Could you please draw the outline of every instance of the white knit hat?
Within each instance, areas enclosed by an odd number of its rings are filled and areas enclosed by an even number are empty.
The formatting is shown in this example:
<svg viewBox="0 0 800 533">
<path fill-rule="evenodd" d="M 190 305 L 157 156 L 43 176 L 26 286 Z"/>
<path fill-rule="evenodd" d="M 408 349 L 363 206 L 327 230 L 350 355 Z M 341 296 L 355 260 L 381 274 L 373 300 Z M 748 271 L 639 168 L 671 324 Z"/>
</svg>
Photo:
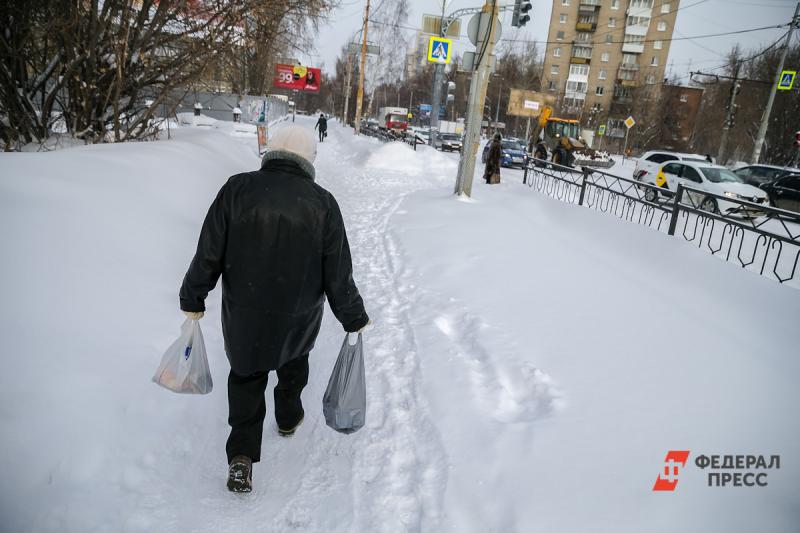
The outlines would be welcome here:
<svg viewBox="0 0 800 533">
<path fill-rule="evenodd" d="M 316 141 L 312 133 L 306 128 L 296 125 L 289 125 L 279 129 L 268 139 L 265 153 L 262 160 L 262 165 L 272 159 L 287 159 L 295 162 L 314 179 L 315 172 L 313 164 L 316 157 Z"/>
</svg>

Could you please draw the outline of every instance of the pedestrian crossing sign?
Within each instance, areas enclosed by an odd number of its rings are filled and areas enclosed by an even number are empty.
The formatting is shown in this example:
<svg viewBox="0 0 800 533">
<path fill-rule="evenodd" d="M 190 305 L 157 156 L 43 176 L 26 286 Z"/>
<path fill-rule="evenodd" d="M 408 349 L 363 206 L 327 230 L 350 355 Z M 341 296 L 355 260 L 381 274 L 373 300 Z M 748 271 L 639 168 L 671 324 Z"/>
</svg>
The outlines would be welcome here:
<svg viewBox="0 0 800 533">
<path fill-rule="evenodd" d="M 452 47 L 452 41 L 453 40 L 441 37 L 431 37 L 429 42 L 428 53 L 428 61 L 431 62 L 445 64 L 449 64 L 451 59 Z"/>
<path fill-rule="evenodd" d="M 791 90 L 796 76 L 796 71 L 783 70 L 779 81 L 777 89 L 780 90 Z"/>
</svg>

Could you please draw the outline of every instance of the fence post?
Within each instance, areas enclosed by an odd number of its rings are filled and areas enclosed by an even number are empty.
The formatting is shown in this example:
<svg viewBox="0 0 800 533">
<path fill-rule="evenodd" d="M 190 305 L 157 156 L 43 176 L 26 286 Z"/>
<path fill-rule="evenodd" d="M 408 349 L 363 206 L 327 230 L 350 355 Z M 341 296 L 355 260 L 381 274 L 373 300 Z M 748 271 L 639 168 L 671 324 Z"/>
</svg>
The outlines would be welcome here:
<svg viewBox="0 0 800 533">
<path fill-rule="evenodd" d="M 584 202 L 586 186 L 587 182 L 587 178 L 590 173 L 589 169 L 586 167 L 582 167 L 582 179 L 579 200 L 579 205 L 583 205 Z"/>
<path fill-rule="evenodd" d="M 682 184 L 679 183 L 677 189 L 675 196 L 675 201 L 672 210 L 668 232 L 669 236 L 674 236 L 681 202 L 684 189 Z"/>
<path fill-rule="evenodd" d="M 528 170 L 529 168 L 527 164 L 526 164 L 524 169 L 523 180 L 523 184 L 527 184 Z"/>
</svg>

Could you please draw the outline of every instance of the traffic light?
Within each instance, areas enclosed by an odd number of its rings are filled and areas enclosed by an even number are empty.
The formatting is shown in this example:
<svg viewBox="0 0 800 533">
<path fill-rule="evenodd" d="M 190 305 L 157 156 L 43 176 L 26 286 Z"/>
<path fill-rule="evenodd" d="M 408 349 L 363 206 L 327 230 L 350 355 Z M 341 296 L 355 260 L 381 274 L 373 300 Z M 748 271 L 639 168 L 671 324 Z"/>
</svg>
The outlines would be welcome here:
<svg viewBox="0 0 800 533">
<path fill-rule="evenodd" d="M 521 27 L 530 21 L 530 15 L 526 14 L 532 9 L 531 1 L 515 0 L 515 3 L 512 18 L 512 26 L 517 27 Z"/>
</svg>

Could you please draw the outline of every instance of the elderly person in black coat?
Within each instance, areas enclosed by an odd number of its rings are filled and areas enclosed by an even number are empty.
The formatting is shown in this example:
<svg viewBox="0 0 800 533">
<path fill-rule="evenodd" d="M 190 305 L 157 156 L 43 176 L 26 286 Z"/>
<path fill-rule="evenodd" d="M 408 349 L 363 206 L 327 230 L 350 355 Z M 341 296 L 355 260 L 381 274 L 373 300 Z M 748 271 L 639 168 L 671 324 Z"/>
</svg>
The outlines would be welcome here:
<svg viewBox="0 0 800 533">
<path fill-rule="evenodd" d="M 222 276 L 222 320 L 225 348 L 231 367 L 228 382 L 229 420 L 231 430 L 226 447 L 229 468 L 228 489 L 237 492 L 251 491 L 252 463 L 260 460 L 263 422 L 266 414 L 265 392 L 269 371 L 277 371 L 278 382 L 274 389 L 275 415 L 279 433 L 284 436 L 291 436 L 304 418 L 300 395 L 308 380 L 308 357 L 319 331 L 326 297 L 334 314 L 347 332 L 360 332 L 370 321 L 352 275 L 351 255 L 340 209 L 333 196 L 314 181 L 316 145 L 312 132 L 299 126 L 290 126 L 282 129 L 269 139 L 260 170 L 234 175 L 222 187 L 209 210 L 202 228 L 196 253 L 186 274 L 180 292 L 180 307 L 190 319 L 200 319 L 205 311 L 204 300 Z"/>
</svg>

